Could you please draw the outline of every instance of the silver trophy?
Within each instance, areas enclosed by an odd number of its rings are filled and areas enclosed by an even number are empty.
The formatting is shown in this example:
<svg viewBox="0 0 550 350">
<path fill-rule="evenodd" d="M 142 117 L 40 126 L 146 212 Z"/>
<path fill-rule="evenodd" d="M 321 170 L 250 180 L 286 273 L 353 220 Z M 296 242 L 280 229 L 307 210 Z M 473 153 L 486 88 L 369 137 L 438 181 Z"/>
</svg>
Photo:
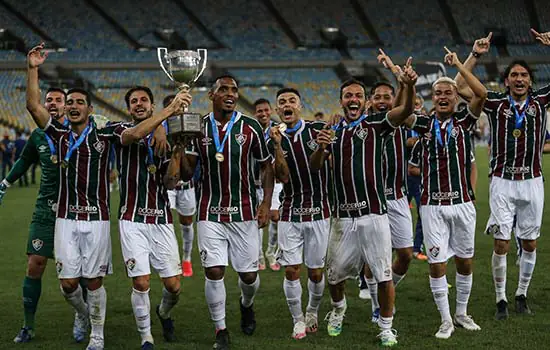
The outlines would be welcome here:
<svg viewBox="0 0 550 350">
<path fill-rule="evenodd" d="M 205 70 L 207 59 L 207 49 L 198 49 L 197 51 L 185 50 L 168 51 L 166 48 L 158 48 L 157 50 L 159 63 L 162 69 L 166 74 L 177 86 L 181 90 L 189 91 Z M 175 138 L 182 136 L 190 136 L 197 137 L 203 133 L 202 115 L 199 113 L 192 113 L 188 112 L 186 107 L 181 114 L 171 116 L 167 119 L 168 129 L 168 134 Z"/>
</svg>

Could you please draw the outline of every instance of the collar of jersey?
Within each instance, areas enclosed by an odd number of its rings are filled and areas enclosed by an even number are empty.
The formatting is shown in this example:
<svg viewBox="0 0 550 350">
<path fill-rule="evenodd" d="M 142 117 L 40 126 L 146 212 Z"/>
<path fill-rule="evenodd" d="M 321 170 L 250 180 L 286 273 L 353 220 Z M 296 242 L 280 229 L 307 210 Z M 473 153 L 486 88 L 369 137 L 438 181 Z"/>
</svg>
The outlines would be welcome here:
<svg viewBox="0 0 550 350">
<path fill-rule="evenodd" d="M 305 128 L 306 124 L 306 121 L 302 119 L 302 124 L 299 129 L 294 132 L 293 139 L 294 143 L 296 141 L 298 137 Z M 291 137 L 285 131 L 284 133 L 283 131 L 282 135 L 287 138 Z"/>
<path fill-rule="evenodd" d="M 234 124 L 238 122 L 242 114 L 238 111 L 233 111 L 236 113 L 236 117 L 234 123 Z M 223 131 L 225 132 L 227 127 L 229 123 L 228 121 L 223 127 L 222 130 Z M 221 125 L 222 124 L 218 121 L 214 119 L 217 126 Z M 212 117 L 213 116 L 213 112 L 211 112 Z M 210 114 L 209 117 L 210 119 Z"/>
</svg>

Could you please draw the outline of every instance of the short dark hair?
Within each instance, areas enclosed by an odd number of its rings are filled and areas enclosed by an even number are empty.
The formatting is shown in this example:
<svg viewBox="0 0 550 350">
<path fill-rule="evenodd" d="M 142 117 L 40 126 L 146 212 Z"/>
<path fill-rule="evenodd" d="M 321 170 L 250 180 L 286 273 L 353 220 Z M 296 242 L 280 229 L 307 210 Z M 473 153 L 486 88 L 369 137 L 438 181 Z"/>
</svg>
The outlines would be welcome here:
<svg viewBox="0 0 550 350">
<path fill-rule="evenodd" d="M 364 92 L 366 98 L 367 93 L 366 86 L 360 81 L 352 78 L 345 81 L 340 87 L 340 99 L 342 99 L 343 94 L 343 90 L 347 87 L 356 84 L 361 86 Z"/>
<path fill-rule="evenodd" d="M 281 94 L 286 93 L 292 93 L 296 95 L 301 99 L 301 96 L 298 90 L 294 88 L 289 87 L 286 87 L 279 89 L 276 94 L 276 98 L 278 98 Z"/>
<path fill-rule="evenodd" d="M 45 96 L 49 94 L 50 93 L 54 92 L 58 92 L 62 94 L 63 94 L 64 98 L 66 98 L 67 94 L 62 88 L 55 87 L 51 87 L 46 90 Z"/>
<path fill-rule="evenodd" d="M 374 95 L 375 92 L 377 88 L 381 86 L 385 86 L 389 87 L 393 95 L 395 96 L 395 90 L 391 83 L 384 81 L 378 81 L 372 86 L 370 92 L 370 96 Z"/>
<path fill-rule="evenodd" d="M 324 117 L 324 113 L 319 111 L 320 112 L 316 112 L 314 115 L 314 117 L 318 117 L 319 116 Z"/>
<path fill-rule="evenodd" d="M 503 83 L 504 81 L 509 75 L 513 67 L 517 65 L 521 66 L 526 69 L 529 74 L 530 78 L 533 83 L 535 82 L 535 78 L 532 70 L 528 63 L 525 60 L 518 59 L 514 60 L 508 65 L 504 71 L 502 78 Z"/>
<path fill-rule="evenodd" d="M 271 106 L 270 101 L 264 98 L 260 98 L 256 100 L 253 105 L 255 106 L 253 107 L 257 107 L 258 105 L 266 103 Z"/>
<path fill-rule="evenodd" d="M 214 81 L 211 88 L 211 91 L 214 91 L 216 87 L 217 82 L 221 79 L 227 78 L 230 79 L 234 80 L 238 88 L 239 84 L 238 80 L 232 75 L 230 74 L 223 74 L 218 76 L 217 76 Z"/>
<path fill-rule="evenodd" d="M 90 94 L 87 90 L 80 88 L 72 88 L 67 91 L 66 96 L 67 96 L 74 93 L 79 93 L 84 95 L 85 97 L 86 102 L 88 106 L 91 106 L 91 98 Z"/>
<path fill-rule="evenodd" d="M 163 108 L 166 108 L 173 100 L 176 96 L 175 94 L 171 94 L 164 97 L 164 98 L 162 102 L 163 104 Z"/>
<path fill-rule="evenodd" d="M 128 90 L 125 96 L 125 101 L 128 109 L 130 106 L 130 98 L 131 94 L 137 91 L 142 91 L 146 92 L 152 104 L 154 103 L 154 99 L 152 91 L 148 87 L 144 86 L 134 86 Z"/>
</svg>

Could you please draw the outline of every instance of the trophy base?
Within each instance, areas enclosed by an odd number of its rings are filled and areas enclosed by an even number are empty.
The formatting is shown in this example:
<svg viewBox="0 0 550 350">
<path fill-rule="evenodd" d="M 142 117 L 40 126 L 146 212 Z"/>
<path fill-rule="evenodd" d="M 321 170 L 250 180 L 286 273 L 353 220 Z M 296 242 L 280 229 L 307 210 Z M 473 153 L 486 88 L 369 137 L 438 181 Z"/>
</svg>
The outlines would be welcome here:
<svg viewBox="0 0 550 350">
<path fill-rule="evenodd" d="M 202 115 L 198 113 L 183 112 L 185 113 L 177 115 L 172 116 L 167 119 L 167 131 L 168 135 L 175 137 L 183 136 L 190 137 L 198 137 L 203 135 L 203 131 Z"/>
</svg>

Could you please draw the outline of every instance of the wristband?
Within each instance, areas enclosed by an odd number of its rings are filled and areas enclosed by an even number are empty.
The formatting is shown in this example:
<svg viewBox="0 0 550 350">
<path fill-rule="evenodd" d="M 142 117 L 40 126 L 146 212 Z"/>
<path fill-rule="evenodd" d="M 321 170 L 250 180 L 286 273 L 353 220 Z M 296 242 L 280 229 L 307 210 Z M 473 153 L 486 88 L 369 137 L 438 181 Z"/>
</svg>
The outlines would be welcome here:
<svg viewBox="0 0 550 350">
<path fill-rule="evenodd" d="M 471 53 L 473 57 L 478 58 L 479 58 L 483 55 L 477 52 L 473 51 Z"/>
<path fill-rule="evenodd" d="M 8 189 L 11 185 L 12 184 L 8 182 L 7 179 L 5 179 L 2 181 L 2 185 L 3 183 Z"/>
</svg>

